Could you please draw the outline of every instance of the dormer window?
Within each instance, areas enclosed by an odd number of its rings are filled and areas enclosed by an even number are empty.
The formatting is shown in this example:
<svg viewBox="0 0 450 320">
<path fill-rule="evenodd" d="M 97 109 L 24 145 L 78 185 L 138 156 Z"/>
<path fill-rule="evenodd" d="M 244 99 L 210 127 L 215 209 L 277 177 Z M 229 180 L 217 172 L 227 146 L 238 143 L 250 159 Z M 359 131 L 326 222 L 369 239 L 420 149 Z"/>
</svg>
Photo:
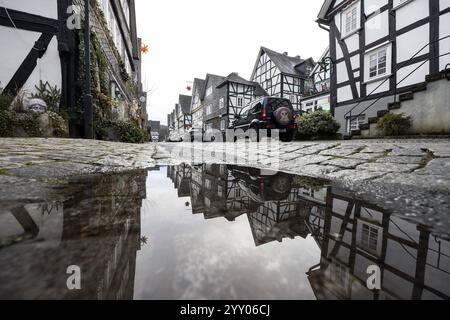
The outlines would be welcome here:
<svg viewBox="0 0 450 320">
<path fill-rule="evenodd" d="M 354 4 L 342 12 L 341 17 L 341 29 L 342 37 L 345 37 L 357 31 L 360 27 L 360 3 L 358 0 L 358 2 Z"/>
</svg>

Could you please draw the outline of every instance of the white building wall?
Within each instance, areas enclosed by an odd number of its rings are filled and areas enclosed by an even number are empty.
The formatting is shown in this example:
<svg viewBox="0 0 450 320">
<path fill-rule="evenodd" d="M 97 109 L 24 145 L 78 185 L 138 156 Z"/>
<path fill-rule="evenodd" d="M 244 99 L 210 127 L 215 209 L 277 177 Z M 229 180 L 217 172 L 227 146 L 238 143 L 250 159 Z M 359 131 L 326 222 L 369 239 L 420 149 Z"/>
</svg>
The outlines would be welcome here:
<svg viewBox="0 0 450 320">
<path fill-rule="evenodd" d="M 57 0 L 31 0 L 33 1 L 27 0 L 0 0 L 0 6 L 3 6 L 9 9 L 20 11 L 45 17 L 55 19 L 59 18 L 58 17 L 57 4 Z"/>
<path fill-rule="evenodd" d="M 0 87 L 4 88 L 11 80 L 14 75 L 41 35 L 41 33 L 17 29 L 10 27 L 0 26 L 0 36 L 3 46 L 0 52 Z M 37 66 L 23 88 L 30 93 L 36 92 L 35 87 L 40 81 L 49 82 L 51 86 L 56 86 L 61 90 L 61 64 L 58 49 L 56 35 L 52 40 L 46 52 L 41 59 L 38 59 Z M 0 4 L 8 9 L 20 11 L 54 19 L 58 19 L 57 0 L 36 0 L 32 1 L 26 0 L 2 0 Z"/>
<path fill-rule="evenodd" d="M 388 0 L 364 0 L 364 6 L 365 6 L 364 10 L 366 15 L 368 15 L 378 10 L 385 5 L 389 4 L 388 3 Z"/>
<path fill-rule="evenodd" d="M 396 10 L 396 25 L 397 31 L 415 22 L 425 18 L 429 16 L 429 0 L 415 0 L 401 7 Z"/>
<path fill-rule="evenodd" d="M 443 70 L 446 66 L 446 65 L 450 63 L 450 38 L 448 38 L 441 41 L 440 42 L 440 55 L 443 55 L 442 56 L 439 63 L 440 70 Z M 447 36 L 450 36 L 450 13 L 448 13 L 440 17 L 440 36 L 439 38 L 441 39 Z M 445 5 L 448 7 L 446 8 L 450 7 L 450 0 L 441 1 L 441 3 L 446 1 Z M 444 8 L 440 8 L 441 10 Z"/>
<path fill-rule="evenodd" d="M 429 23 L 422 26 L 414 29 L 397 37 L 397 63 L 403 62 L 412 58 L 419 50 L 423 49 L 417 56 L 423 55 L 429 53 L 429 46 L 423 47 L 429 43 Z"/>
<path fill-rule="evenodd" d="M 366 21 L 365 26 L 365 36 L 366 46 L 380 39 L 389 35 L 389 14 L 388 10 L 383 12 L 375 15 Z"/>
</svg>

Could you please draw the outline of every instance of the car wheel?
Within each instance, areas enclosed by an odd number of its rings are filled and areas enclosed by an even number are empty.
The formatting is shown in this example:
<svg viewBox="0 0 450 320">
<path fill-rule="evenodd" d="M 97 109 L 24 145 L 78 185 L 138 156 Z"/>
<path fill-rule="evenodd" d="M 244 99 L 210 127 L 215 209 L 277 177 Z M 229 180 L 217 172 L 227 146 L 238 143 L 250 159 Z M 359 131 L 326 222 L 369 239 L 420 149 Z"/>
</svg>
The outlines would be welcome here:
<svg viewBox="0 0 450 320">
<path fill-rule="evenodd" d="M 284 133 L 280 134 L 280 140 L 283 142 L 292 142 L 294 138 L 294 133 L 292 132 L 286 132 L 288 133 Z"/>
</svg>

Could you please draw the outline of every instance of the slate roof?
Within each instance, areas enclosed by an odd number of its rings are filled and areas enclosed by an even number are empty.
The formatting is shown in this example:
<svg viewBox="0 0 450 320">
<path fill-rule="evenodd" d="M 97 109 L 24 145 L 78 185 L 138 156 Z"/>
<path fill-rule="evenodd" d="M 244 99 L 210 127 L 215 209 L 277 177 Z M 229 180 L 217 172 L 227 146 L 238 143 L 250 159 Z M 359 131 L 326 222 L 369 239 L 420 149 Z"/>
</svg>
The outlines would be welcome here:
<svg viewBox="0 0 450 320">
<path fill-rule="evenodd" d="M 191 113 L 191 101 L 192 97 L 190 96 L 184 95 L 180 95 L 179 98 L 179 102 L 181 109 L 182 113 L 185 115 L 187 115 Z"/>
<path fill-rule="evenodd" d="M 230 82 L 233 82 L 246 85 L 253 86 L 256 84 L 241 77 L 238 73 L 234 72 L 233 72 L 225 78 L 223 82 L 218 85 L 217 88 L 220 88 Z"/>
<path fill-rule="evenodd" d="M 211 74 L 207 74 L 204 84 L 204 89 L 200 97 L 200 98 L 202 101 L 205 97 L 206 92 L 208 84 L 209 83 L 211 83 L 212 86 L 216 86 L 223 82 L 225 79 L 225 77 L 217 75 Z"/>
<path fill-rule="evenodd" d="M 205 86 L 205 80 L 197 78 L 194 79 L 193 87 L 193 91 L 195 94 L 194 89 L 195 91 L 198 87 L 199 89 L 199 95 L 201 96 L 203 95 L 203 91 Z"/>
<path fill-rule="evenodd" d="M 254 76 L 259 63 L 259 59 L 263 53 L 267 54 L 272 62 L 274 63 L 281 73 L 288 75 L 299 76 L 308 76 L 301 67 L 305 62 L 309 62 L 314 64 L 313 58 L 304 59 L 297 57 L 293 57 L 286 55 L 288 54 L 280 53 L 264 47 L 261 47 L 254 69 L 252 76 Z"/>
</svg>

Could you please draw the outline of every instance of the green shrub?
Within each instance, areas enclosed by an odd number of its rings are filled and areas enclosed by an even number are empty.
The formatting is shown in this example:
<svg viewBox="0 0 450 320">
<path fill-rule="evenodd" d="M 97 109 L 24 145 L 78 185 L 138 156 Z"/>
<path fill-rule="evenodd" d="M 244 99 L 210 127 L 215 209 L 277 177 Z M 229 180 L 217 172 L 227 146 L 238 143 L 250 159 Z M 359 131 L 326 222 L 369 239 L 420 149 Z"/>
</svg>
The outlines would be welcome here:
<svg viewBox="0 0 450 320">
<path fill-rule="evenodd" d="M 65 138 L 69 136 L 69 131 L 67 121 L 57 113 L 49 111 L 48 115 L 51 121 L 51 123 L 53 130 L 53 135 L 54 137 Z"/>
<path fill-rule="evenodd" d="M 377 129 L 381 130 L 385 136 L 396 136 L 404 134 L 408 132 L 412 125 L 412 118 L 402 113 L 400 114 L 396 114 L 388 113 L 380 119 L 377 124 Z"/>
<path fill-rule="evenodd" d="M 14 98 L 12 95 L 8 94 L 0 94 L 0 111 L 7 111 L 11 110 L 11 108 Z"/>
<path fill-rule="evenodd" d="M 96 124 L 96 134 L 98 139 L 103 140 L 111 140 L 109 132 L 113 131 L 113 136 L 117 138 L 120 142 L 129 143 L 144 143 L 146 140 L 146 135 L 144 131 L 139 126 L 135 124 L 130 122 L 118 121 L 104 121 Z"/>
<path fill-rule="evenodd" d="M 340 124 L 335 120 L 329 112 L 323 111 L 318 111 L 313 113 L 307 114 L 298 118 L 297 119 L 298 132 L 300 136 L 310 138 L 326 138 L 335 137 L 340 128 Z"/>
<path fill-rule="evenodd" d="M 10 111 L 4 110 L 0 110 L 0 137 L 11 137 L 13 132 L 13 113 Z"/>
<path fill-rule="evenodd" d="M 39 85 L 35 87 L 37 92 L 30 97 L 35 98 L 41 99 L 46 102 L 49 111 L 58 112 L 60 111 L 61 91 L 56 87 L 58 86 L 52 87 L 49 82 L 46 82 L 40 81 Z"/>
<path fill-rule="evenodd" d="M 42 135 L 42 131 L 40 125 L 39 120 L 37 115 L 29 114 L 23 114 L 21 115 L 13 115 L 13 127 L 16 128 L 22 128 L 28 137 L 41 137 Z"/>
</svg>

